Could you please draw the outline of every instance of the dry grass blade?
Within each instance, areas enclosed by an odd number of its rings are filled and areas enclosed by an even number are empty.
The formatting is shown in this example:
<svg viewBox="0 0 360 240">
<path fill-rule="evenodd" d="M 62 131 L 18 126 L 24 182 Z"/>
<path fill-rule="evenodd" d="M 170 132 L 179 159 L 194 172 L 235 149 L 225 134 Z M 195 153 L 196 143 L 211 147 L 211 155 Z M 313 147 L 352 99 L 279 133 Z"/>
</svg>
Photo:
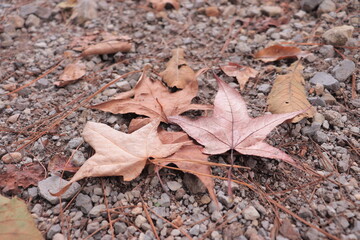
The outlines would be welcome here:
<svg viewBox="0 0 360 240">
<path fill-rule="evenodd" d="M 302 75 L 303 66 L 298 62 L 294 62 L 289 68 L 289 73 L 284 75 L 280 75 L 276 78 L 268 98 L 267 102 L 269 107 L 269 111 L 274 114 L 288 113 L 296 111 L 305 110 L 306 111 L 293 118 L 291 122 L 295 123 L 299 121 L 305 117 L 310 118 L 314 116 L 315 112 L 311 105 L 307 99 L 306 93 L 304 85 L 305 83 L 304 79 Z"/>
</svg>

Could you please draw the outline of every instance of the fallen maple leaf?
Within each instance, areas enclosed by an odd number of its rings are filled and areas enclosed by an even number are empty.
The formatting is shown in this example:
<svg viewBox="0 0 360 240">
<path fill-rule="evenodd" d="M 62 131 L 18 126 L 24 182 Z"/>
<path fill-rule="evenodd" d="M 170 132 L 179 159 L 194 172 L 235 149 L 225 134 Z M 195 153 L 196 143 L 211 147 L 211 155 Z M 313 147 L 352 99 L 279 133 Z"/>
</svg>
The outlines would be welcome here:
<svg viewBox="0 0 360 240">
<path fill-rule="evenodd" d="M 97 105 L 91 106 L 92 109 L 96 109 L 117 114 L 121 113 L 121 114 L 133 112 L 140 115 L 144 115 L 154 119 L 159 119 L 164 122 L 168 122 L 167 118 L 168 116 L 177 115 L 189 110 L 208 110 L 212 108 L 210 105 L 191 104 L 191 100 L 196 96 L 198 88 L 194 89 L 193 86 L 188 86 L 182 90 L 176 92 L 170 93 L 168 89 L 159 81 L 150 79 L 147 75 L 147 70 L 145 70 L 141 76 L 137 84 L 134 89 L 127 92 L 122 93 L 117 97 L 118 99 L 108 101 Z M 133 94 L 135 98 L 130 98 Z"/>
<path fill-rule="evenodd" d="M 88 47 L 82 52 L 81 56 L 97 55 L 106 54 L 110 54 L 120 52 L 127 52 L 131 51 L 132 43 L 128 41 L 118 40 L 106 40 L 104 41 Z"/>
<path fill-rule="evenodd" d="M 236 77 L 237 80 L 240 86 L 241 91 L 244 88 L 249 78 L 255 78 L 259 72 L 254 69 L 250 67 L 246 66 L 242 66 L 235 63 L 230 63 L 227 65 L 221 66 L 222 71 L 227 75 L 232 77 Z"/>
<path fill-rule="evenodd" d="M 130 134 L 117 131 L 110 127 L 104 124 L 92 122 L 87 123 L 82 134 L 84 140 L 94 148 L 95 154 L 84 163 L 64 188 L 59 192 L 52 195 L 59 196 L 69 188 L 71 184 L 86 177 L 117 176 L 123 176 L 125 181 L 130 181 L 139 176 L 149 158 L 163 158 L 173 154 L 182 147 L 185 143 L 163 144 L 159 138 L 157 133 L 158 121 L 152 121 L 149 124 Z"/>
<path fill-rule="evenodd" d="M 170 87 L 176 87 L 182 89 L 189 85 L 193 84 L 197 86 L 197 82 L 195 73 L 188 65 L 184 57 L 184 49 L 179 48 L 177 49 L 172 50 L 172 56 L 168 63 L 166 65 L 166 69 L 162 72 L 159 74 L 162 78 L 165 83 Z"/>
<path fill-rule="evenodd" d="M 288 69 L 288 73 L 284 75 L 279 75 L 275 80 L 267 101 L 269 108 L 270 113 L 287 113 L 302 110 L 306 110 L 306 111 L 293 118 L 292 121 L 294 123 L 298 122 L 305 117 L 310 118 L 314 116 L 315 112 L 314 108 L 311 107 L 311 105 L 307 99 L 306 93 L 304 85 L 305 83 L 304 79 L 302 75 L 302 71 L 304 67 L 297 61 L 291 65 Z"/>
<path fill-rule="evenodd" d="M 296 47 L 292 47 L 279 45 L 275 45 L 271 46 L 261 50 L 254 54 L 255 59 L 259 59 L 264 62 L 270 62 L 288 58 L 295 58 L 306 57 L 309 53 L 310 52 L 303 51 L 300 49 Z"/>
<path fill-rule="evenodd" d="M 178 0 L 149 0 L 150 5 L 156 10 L 158 11 L 162 11 L 166 8 L 170 8 L 168 7 L 170 6 L 177 10 L 178 9 L 180 8 L 180 4 L 179 4 Z"/>
<path fill-rule="evenodd" d="M 204 164 L 208 162 L 208 155 L 202 153 L 202 147 L 192 142 L 183 146 L 176 152 L 172 155 L 168 157 L 161 159 L 154 159 L 154 161 L 158 160 L 160 165 L 164 166 L 171 163 L 175 164 L 180 170 L 188 170 L 192 174 L 196 175 L 204 185 L 207 189 L 211 198 L 217 203 L 217 199 L 214 190 L 214 184 L 213 179 L 210 177 L 211 173 L 211 166 Z M 167 144 L 182 143 L 189 143 L 190 140 L 187 134 L 183 132 L 168 132 L 163 130 L 159 132 L 159 136 L 162 142 Z"/>
<path fill-rule="evenodd" d="M 299 167 L 297 163 L 288 155 L 282 151 L 264 142 L 264 140 L 271 130 L 281 123 L 298 115 L 301 111 L 291 113 L 266 115 L 256 118 L 252 118 L 248 116 L 245 102 L 239 93 L 234 89 L 230 87 L 215 75 L 219 86 L 218 92 L 215 98 L 213 115 L 209 117 L 201 117 L 195 120 L 191 120 L 187 118 L 179 116 L 169 117 L 169 120 L 177 124 L 187 133 L 198 142 L 205 146 L 204 153 L 209 154 L 220 154 L 230 150 L 235 150 L 240 153 L 246 155 L 252 155 L 269 158 L 280 159 L 294 166 Z"/>
<path fill-rule="evenodd" d="M 86 74 L 86 68 L 84 64 L 80 62 L 76 62 L 78 63 L 73 63 L 66 66 L 63 72 L 59 77 L 59 81 L 57 81 L 53 84 L 60 87 L 65 86 L 72 83 L 81 78 Z"/>
<path fill-rule="evenodd" d="M 15 197 L 11 199 L 5 197 L 0 195 L 0 239 L 22 240 L 27 239 L 36 240 L 40 240 L 44 239 L 41 233 L 37 228 L 34 220 L 30 213 L 28 212 L 27 205 L 24 201 Z"/>
<path fill-rule="evenodd" d="M 44 178 L 44 170 L 42 166 L 38 163 L 32 163 L 21 166 L 21 168 L 16 167 L 16 165 L 12 164 L 7 164 L 3 171 L 0 174 L 0 188 L 2 188 L 2 191 L 6 193 L 9 192 L 15 193 L 19 193 L 20 191 L 19 187 L 23 187 L 25 189 L 32 185 L 36 185 L 38 182 Z"/>
</svg>

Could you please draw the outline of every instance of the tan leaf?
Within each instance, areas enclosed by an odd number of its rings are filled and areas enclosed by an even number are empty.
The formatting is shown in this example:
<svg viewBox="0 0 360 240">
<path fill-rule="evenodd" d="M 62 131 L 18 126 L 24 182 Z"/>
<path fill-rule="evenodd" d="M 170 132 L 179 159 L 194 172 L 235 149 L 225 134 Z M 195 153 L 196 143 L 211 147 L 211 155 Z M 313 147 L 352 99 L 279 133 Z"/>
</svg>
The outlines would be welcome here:
<svg viewBox="0 0 360 240">
<path fill-rule="evenodd" d="M 185 59 L 184 58 L 184 50 L 179 48 L 177 49 L 172 50 L 172 57 L 166 65 L 166 69 L 162 72 L 161 71 L 160 75 L 163 79 L 164 82 L 170 87 L 176 87 L 182 89 L 189 85 L 196 83 L 196 87 L 197 86 L 197 82 L 195 73 L 188 65 Z"/>
<path fill-rule="evenodd" d="M 84 163 L 76 174 L 72 178 L 67 186 L 63 188 L 60 192 L 54 195 L 60 195 L 67 190 L 70 185 L 75 182 L 87 177 L 116 176 L 123 176 L 125 181 L 130 181 L 140 175 L 147 162 L 148 158 L 163 158 L 169 156 L 174 153 L 182 147 L 185 143 L 163 144 L 159 138 L 157 132 L 159 121 L 153 121 L 138 130 L 130 134 L 117 131 L 105 124 L 92 122 L 87 123 L 82 134 L 84 140 L 94 148 L 95 154 Z"/>
<path fill-rule="evenodd" d="M 86 73 L 86 67 L 83 63 L 79 62 L 75 63 L 73 63 L 66 66 L 63 72 L 59 77 L 59 81 L 56 81 L 54 84 L 57 86 L 61 87 L 72 83 L 78 80 L 83 77 Z"/>
<path fill-rule="evenodd" d="M 57 6 L 57 7 L 65 9 L 68 8 L 74 8 L 76 6 L 77 2 L 77 0 L 67 0 L 60 2 Z"/>
<path fill-rule="evenodd" d="M 211 17 L 217 17 L 221 14 L 220 13 L 219 9 L 215 6 L 210 6 L 205 8 L 205 12 L 206 16 Z"/>
<path fill-rule="evenodd" d="M 88 47 L 82 52 L 81 56 L 96 55 L 106 54 L 110 54 L 120 52 L 127 52 L 131 51 L 132 43 L 127 41 L 113 40 L 108 40 L 110 41 L 104 41 Z"/>
<path fill-rule="evenodd" d="M 166 8 L 168 8 L 172 7 L 177 10 L 178 9 L 180 8 L 180 4 L 179 4 L 178 0 L 149 0 L 150 5 L 156 10 L 158 11 L 162 11 Z"/>
<path fill-rule="evenodd" d="M 304 86 L 305 81 L 302 75 L 303 66 L 299 62 L 295 62 L 288 68 L 289 72 L 284 75 L 279 75 L 275 80 L 267 101 L 269 107 L 269 111 L 275 114 L 282 113 L 288 113 L 301 110 L 308 110 L 300 114 L 292 119 L 292 122 L 295 123 L 306 117 L 310 118 L 314 116 L 315 111 L 307 99 L 306 92 Z"/>
<path fill-rule="evenodd" d="M 213 108 L 209 105 L 191 104 L 191 100 L 197 95 L 197 88 L 191 87 L 195 85 L 186 86 L 186 88 L 172 93 L 159 81 L 150 79 L 147 75 L 147 71 L 144 71 L 134 89 L 120 94 L 117 99 L 108 101 L 91 107 L 92 109 L 96 109 L 117 114 L 121 113 L 121 114 L 133 112 L 139 115 L 144 115 L 153 119 L 159 119 L 164 122 L 168 122 L 168 116 L 177 115 L 189 110 L 208 110 Z M 135 96 L 132 99 L 131 96 Z"/>
<path fill-rule="evenodd" d="M 259 72 L 254 69 L 250 67 L 246 66 L 242 66 L 235 63 L 229 63 L 228 65 L 222 66 L 221 65 L 222 72 L 223 70 L 225 74 L 232 77 L 236 77 L 237 80 L 240 86 L 241 91 L 245 86 L 249 78 L 255 78 Z"/>
<path fill-rule="evenodd" d="M 164 166 L 171 163 L 175 164 L 180 170 L 182 169 L 192 171 L 189 173 L 196 175 L 204 185 L 207 189 L 212 200 L 217 203 L 217 199 L 214 190 L 214 184 L 213 180 L 210 176 L 211 174 L 211 170 L 210 165 L 207 165 L 208 159 L 208 155 L 202 153 L 203 147 L 196 145 L 192 142 L 189 142 L 189 138 L 187 134 L 183 132 L 169 132 L 163 130 L 159 131 L 159 136 L 162 142 L 167 144 L 184 143 L 184 145 L 176 152 L 172 155 L 161 160 L 159 163 Z"/>
<path fill-rule="evenodd" d="M 288 58 L 295 58 L 306 57 L 309 53 L 310 52 L 303 51 L 300 49 L 296 47 L 292 47 L 279 45 L 274 45 L 272 46 L 271 46 L 261 50 L 254 54 L 254 57 L 264 62 L 270 62 Z"/>
</svg>

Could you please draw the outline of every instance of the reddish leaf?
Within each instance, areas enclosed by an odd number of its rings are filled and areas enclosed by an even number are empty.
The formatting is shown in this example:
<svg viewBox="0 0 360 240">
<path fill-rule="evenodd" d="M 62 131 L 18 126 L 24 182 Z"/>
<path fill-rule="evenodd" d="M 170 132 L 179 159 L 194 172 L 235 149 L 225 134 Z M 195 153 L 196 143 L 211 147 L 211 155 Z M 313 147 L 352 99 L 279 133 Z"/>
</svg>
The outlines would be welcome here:
<svg viewBox="0 0 360 240">
<path fill-rule="evenodd" d="M 194 110 L 198 109 L 205 110 L 212 109 L 212 107 L 207 105 L 191 104 L 191 100 L 197 95 L 197 81 L 196 86 L 192 85 L 186 85 L 184 89 L 171 93 L 160 81 L 149 79 L 145 70 L 134 89 L 127 92 L 122 93 L 118 97 L 118 99 L 108 101 L 91 107 L 91 108 L 113 113 L 116 114 L 122 113 L 121 114 L 133 112 L 134 113 L 147 116 L 153 119 L 159 119 L 164 122 L 168 122 L 167 118 L 168 116 L 177 115 L 189 110 Z M 130 98 L 133 94 L 135 98 Z"/>
<path fill-rule="evenodd" d="M 201 146 L 191 143 L 181 147 L 179 150 L 172 155 L 163 159 L 160 159 L 159 163 L 164 166 L 171 163 L 175 164 L 178 168 L 191 171 L 191 173 L 197 176 L 207 189 L 212 199 L 217 203 L 217 199 L 214 190 L 214 183 L 212 178 L 205 175 L 211 175 L 211 170 L 210 166 L 205 164 L 208 162 L 208 155 L 202 153 L 203 148 Z M 182 132 L 175 132 L 159 131 L 159 137 L 164 144 L 185 143 L 190 141 L 186 133 Z"/>
<path fill-rule="evenodd" d="M 80 168 L 78 167 L 72 166 L 70 162 L 67 163 L 67 158 L 64 156 L 59 155 L 55 155 L 49 162 L 48 164 L 48 168 L 47 168 L 49 172 L 67 171 L 70 172 L 75 172 Z"/>
<path fill-rule="evenodd" d="M 257 52 L 254 56 L 255 58 L 263 61 L 264 62 L 270 62 L 288 58 L 298 58 L 308 56 L 309 52 L 302 51 L 302 50 L 296 47 L 292 47 L 279 45 L 273 45 Z"/>
<path fill-rule="evenodd" d="M 195 120 L 191 120 L 187 118 L 179 116 L 169 117 L 170 121 L 175 123 L 182 127 L 184 131 L 201 144 L 205 146 L 204 154 L 220 154 L 232 149 L 244 155 L 252 155 L 269 158 L 279 159 L 298 167 L 298 164 L 288 155 L 282 151 L 268 144 L 264 141 L 266 137 L 272 129 L 286 120 L 291 119 L 303 111 L 290 113 L 265 115 L 260 117 L 254 118 L 248 116 L 245 102 L 239 93 L 234 89 L 229 86 L 216 76 L 217 81 L 219 86 L 219 90 L 215 98 L 213 115 L 210 117 L 201 117 Z"/>
<path fill-rule="evenodd" d="M 225 74 L 232 77 L 236 77 L 237 80 L 240 86 L 241 91 L 245 86 L 249 78 L 255 78 L 259 72 L 254 69 L 250 67 L 246 66 L 242 66 L 235 63 L 229 63 L 228 65 L 222 66 L 221 67 L 221 68 Z"/>
<path fill-rule="evenodd" d="M 20 168 L 16 167 L 16 165 L 10 164 L 6 165 L 4 171 L 0 173 L 0 186 L 3 192 L 19 193 L 20 191 L 19 187 L 23 187 L 25 189 L 32 185 L 37 185 L 38 182 L 44 178 L 44 170 L 42 166 L 38 163 L 31 163 L 24 165 Z"/>
</svg>

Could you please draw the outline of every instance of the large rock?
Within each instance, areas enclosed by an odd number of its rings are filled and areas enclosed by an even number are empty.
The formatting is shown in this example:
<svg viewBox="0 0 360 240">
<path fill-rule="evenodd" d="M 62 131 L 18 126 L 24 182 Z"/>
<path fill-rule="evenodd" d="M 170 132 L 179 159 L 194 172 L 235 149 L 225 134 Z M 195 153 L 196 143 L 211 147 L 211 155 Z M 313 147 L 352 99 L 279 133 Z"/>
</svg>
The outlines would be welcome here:
<svg viewBox="0 0 360 240">
<path fill-rule="evenodd" d="M 326 43 L 333 45 L 345 45 L 347 41 L 351 38 L 354 30 L 354 27 L 352 26 L 345 25 L 341 26 L 335 27 L 326 31 L 322 36 Z"/>
<path fill-rule="evenodd" d="M 318 72 L 310 79 L 310 83 L 315 85 L 318 84 L 322 84 L 326 89 L 335 91 L 339 89 L 340 85 L 338 80 L 337 80 L 329 74 L 324 72 Z"/>
<path fill-rule="evenodd" d="M 57 204 L 59 201 L 59 197 L 52 196 L 50 193 L 56 193 L 58 192 L 70 182 L 68 181 L 67 181 L 57 176 L 52 176 L 43 180 L 38 183 L 39 192 L 40 196 L 44 198 L 53 204 Z M 80 184 L 76 183 L 73 183 L 70 187 L 65 193 L 61 195 L 61 199 L 64 200 L 68 200 L 72 198 L 80 188 Z"/>
<path fill-rule="evenodd" d="M 338 80 L 341 81 L 345 81 L 355 70 L 355 64 L 353 61 L 346 59 L 342 61 L 337 65 L 336 65 L 332 71 L 333 76 Z"/>
<path fill-rule="evenodd" d="M 302 9 L 308 12 L 315 10 L 323 1 L 324 0 L 302 0 L 300 4 Z"/>
<path fill-rule="evenodd" d="M 333 12 L 336 10 L 336 4 L 331 0 L 324 0 L 319 6 L 317 10 L 318 15 L 319 14 Z"/>
</svg>

